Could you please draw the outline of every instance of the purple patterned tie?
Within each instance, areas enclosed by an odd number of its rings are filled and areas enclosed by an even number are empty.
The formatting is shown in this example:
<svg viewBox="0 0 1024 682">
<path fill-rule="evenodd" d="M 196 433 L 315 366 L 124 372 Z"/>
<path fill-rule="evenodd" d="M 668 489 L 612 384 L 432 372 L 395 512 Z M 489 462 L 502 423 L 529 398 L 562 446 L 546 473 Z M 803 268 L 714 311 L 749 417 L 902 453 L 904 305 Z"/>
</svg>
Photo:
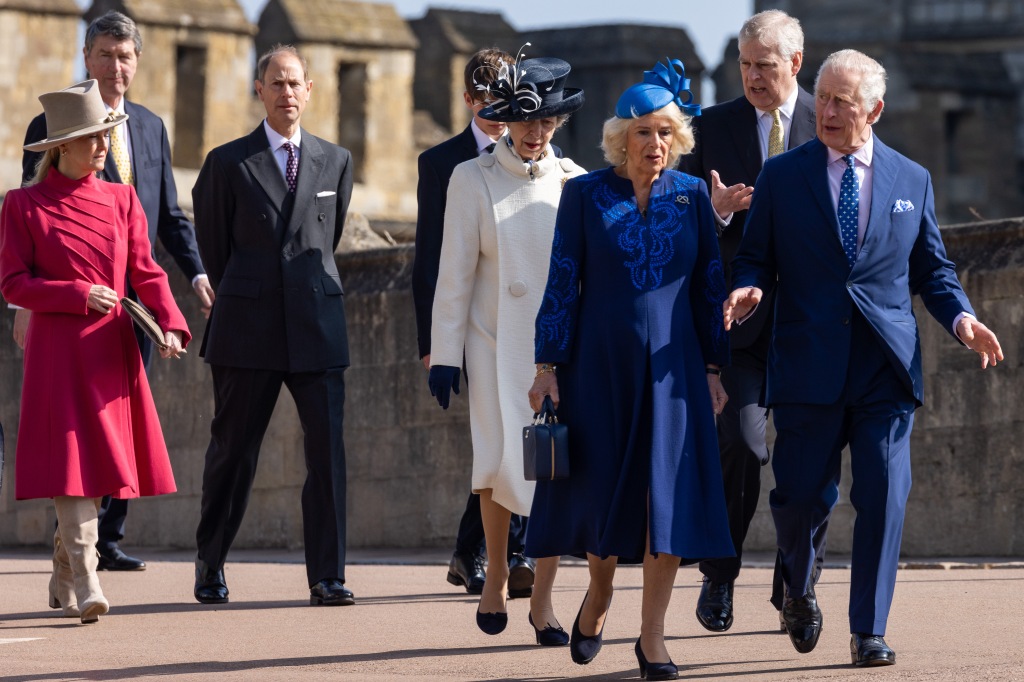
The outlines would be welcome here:
<svg viewBox="0 0 1024 682">
<path fill-rule="evenodd" d="M 295 146 L 290 142 L 286 142 L 281 146 L 288 153 L 285 176 L 288 187 L 290 193 L 296 193 L 298 164 L 295 152 Z"/>
</svg>

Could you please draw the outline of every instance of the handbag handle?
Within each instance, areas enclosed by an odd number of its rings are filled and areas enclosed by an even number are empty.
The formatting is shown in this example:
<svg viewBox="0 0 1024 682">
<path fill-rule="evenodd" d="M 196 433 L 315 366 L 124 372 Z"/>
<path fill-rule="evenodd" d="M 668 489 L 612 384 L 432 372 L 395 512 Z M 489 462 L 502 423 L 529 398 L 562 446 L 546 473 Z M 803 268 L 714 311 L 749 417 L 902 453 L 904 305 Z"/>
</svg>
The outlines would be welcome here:
<svg viewBox="0 0 1024 682">
<path fill-rule="evenodd" d="M 547 422 L 554 423 L 558 423 L 558 420 L 554 405 L 550 395 L 545 395 L 540 411 L 534 414 L 534 424 L 542 424 Z"/>
</svg>

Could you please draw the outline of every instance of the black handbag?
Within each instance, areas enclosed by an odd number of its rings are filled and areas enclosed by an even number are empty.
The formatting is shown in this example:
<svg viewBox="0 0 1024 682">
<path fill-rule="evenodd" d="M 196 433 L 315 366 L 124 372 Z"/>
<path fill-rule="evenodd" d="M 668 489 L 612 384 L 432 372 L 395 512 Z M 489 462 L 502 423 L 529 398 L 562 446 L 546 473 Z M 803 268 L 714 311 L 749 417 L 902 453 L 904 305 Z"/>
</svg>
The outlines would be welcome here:
<svg viewBox="0 0 1024 682">
<path fill-rule="evenodd" d="M 555 409 L 550 396 L 546 396 L 539 413 L 534 414 L 534 423 L 523 428 L 524 475 L 526 480 L 536 481 L 545 480 L 557 480 L 569 478 L 569 452 L 568 429 L 566 425 L 558 423 Z"/>
</svg>

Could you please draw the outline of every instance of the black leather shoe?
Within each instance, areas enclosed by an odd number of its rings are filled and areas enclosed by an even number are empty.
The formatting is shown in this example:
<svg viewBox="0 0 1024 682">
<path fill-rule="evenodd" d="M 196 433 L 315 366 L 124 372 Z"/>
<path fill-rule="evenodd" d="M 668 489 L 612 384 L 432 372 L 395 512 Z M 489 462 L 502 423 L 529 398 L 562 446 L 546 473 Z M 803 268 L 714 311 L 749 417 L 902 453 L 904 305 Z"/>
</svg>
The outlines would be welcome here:
<svg viewBox="0 0 1024 682">
<path fill-rule="evenodd" d="M 146 566 L 145 562 L 141 560 L 127 555 L 118 547 L 98 549 L 99 555 L 97 570 L 118 571 L 134 571 L 145 570 Z"/>
<path fill-rule="evenodd" d="M 882 636 L 859 633 L 852 633 L 850 646 L 852 661 L 855 666 L 874 666 L 893 665 L 896 661 L 895 652 L 887 645 Z"/>
<path fill-rule="evenodd" d="M 639 666 L 641 679 L 646 679 L 651 681 L 672 680 L 678 679 L 678 667 L 670 660 L 666 663 L 653 663 L 648 661 L 643 653 L 639 637 L 635 645 L 635 652 Z"/>
<path fill-rule="evenodd" d="M 573 624 L 570 642 L 570 654 L 573 662 L 582 665 L 589 664 L 599 653 L 603 645 L 603 623 L 601 630 L 595 636 L 583 636 L 579 628 L 579 622 L 583 607 L 587 599 L 586 594 Z M 604 622 L 607 623 L 607 614 Z M 610 608 L 610 602 L 606 608 Z"/>
<path fill-rule="evenodd" d="M 455 552 L 451 558 L 447 576 L 447 580 L 450 584 L 458 586 L 465 586 L 467 593 L 472 594 L 481 594 L 485 582 L 484 561 L 482 557 L 477 555 Z"/>
<path fill-rule="evenodd" d="M 793 599 L 787 596 L 783 605 L 782 614 L 790 640 L 799 653 L 809 653 L 815 648 L 821 633 L 823 621 L 822 614 L 816 603 L 816 598 L 813 591 L 800 597 Z"/>
<path fill-rule="evenodd" d="M 532 612 L 528 616 L 528 620 L 535 633 L 536 639 L 536 643 L 543 646 L 564 646 L 569 644 L 569 635 L 560 627 L 555 627 L 547 624 L 543 629 L 537 629 L 532 617 Z"/>
<path fill-rule="evenodd" d="M 526 557 L 522 553 L 513 554 L 509 562 L 508 598 L 512 599 L 521 598 L 528 598 L 532 596 L 533 585 L 535 577 L 535 567 L 536 563 L 534 559 Z"/>
<path fill-rule="evenodd" d="M 733 623 L 733 595 L 734 585 L 732 581 L 720 583 L 704 577 L 696 608 L 696 616 L 699 623 L 709 631 L 722 632 L 729 630 Z"/>
<path fill-rule="evenodd" d="M 338 579 L 324 579 L 311 586 L 310 591 L 310 605 L 333 606 L 339 606 L 354 605 L 355 601 L 354 594 Z"/>
<path fill-rule="evenodd" d="M 227 603 L 229 591 L 225 579 L 223 569 L 214 570 L 198 557 L 195 562 L 195 578 L 194 595 L 197 601 L 206 604 L 216 604 Z"/>
</svg>

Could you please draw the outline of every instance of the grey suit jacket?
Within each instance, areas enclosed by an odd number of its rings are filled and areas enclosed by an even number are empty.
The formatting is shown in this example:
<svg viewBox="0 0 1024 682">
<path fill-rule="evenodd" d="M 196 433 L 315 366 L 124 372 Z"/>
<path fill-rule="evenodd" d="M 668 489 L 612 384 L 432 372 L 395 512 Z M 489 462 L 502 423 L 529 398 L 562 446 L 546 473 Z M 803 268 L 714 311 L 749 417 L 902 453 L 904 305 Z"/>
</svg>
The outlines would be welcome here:
<svg viewBox="0 0 1024 682">
<path fill-rule="evenodd" d="M 209 364 L 300 373 L 348 366 L 349 358 L 342 286 L 334 255 L 342 233 L 353 186 L 351 156 L 347 150 L 303 131 L 296 194 L 290 195 L 261 123 L 251 134 L 210 151 L 193 190 L 199 248 L 217 296 L 200 352 Z"/>
</svg>

